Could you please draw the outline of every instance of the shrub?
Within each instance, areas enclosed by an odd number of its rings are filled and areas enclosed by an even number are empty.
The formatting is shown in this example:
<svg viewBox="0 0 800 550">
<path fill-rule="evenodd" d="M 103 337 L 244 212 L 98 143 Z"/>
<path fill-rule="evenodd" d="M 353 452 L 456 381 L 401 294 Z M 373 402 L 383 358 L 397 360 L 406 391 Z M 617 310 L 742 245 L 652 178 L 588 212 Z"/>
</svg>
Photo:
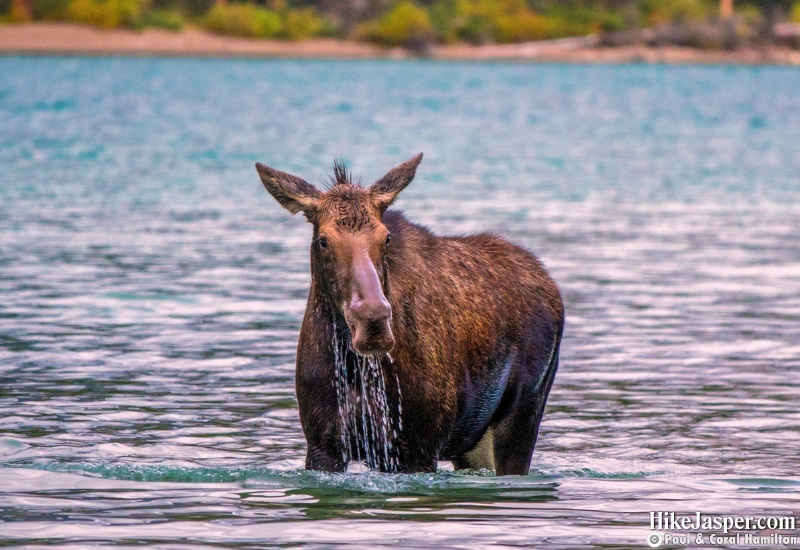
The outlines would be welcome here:
<svg viewBox="0 0 800 550">
<path fill-rule="evenodd" d="M 437 0 L 428 10 L 430 20 L 435 33 L 439 40 L 445 43 L 451 43 L 456 41 L 458 37 L 457 30 L 462 24 L 463 14 L 461 14 L 454 3 L 446 0 Z"/>
<path fill-rule="evenodd" d="M 593 25 L 584 24 L 563 18 L 546 16 L 526 11 L 514 15 L 502 16 L 497 17 L 493 22 L 494 28 L 493 35 L 497 42 L 504 43 L 556 39 L 575 36 L 584 36 L 593 31 Z"/>
<path fill-rule="evenodd" d="M 135 26 L 142 13 L 144 5 L 138 0 L 72 0 L 68 8 L 67 19 L 73 22 L 106 28 L 127 27 Z"/>
<path fill-rule="evenodd" d="M 462 25 L 457 28 L 457 36 L 474 44 L 481 44 L 493 41 L 494 37 L 494 29 L 490 21 L 487 17 L 477 14 L 472 14 L 466 19 Z"/>
<path fill-rule="evenodd" d="M 201 24 L 205 29 L 220 34 L 256 38 L 272 38 L 278 36 L 281 31 L 281 18 L 276 12 L 247 4 L 236 4 L 234 5 L 217 5 L 201 20 Z"/>
<path fill-rule="evenodd" d="M 317 31 L 317 36 L 324 37 L 337 37 L 341 38 L 343 35 L 343 29 L 336 23 L 332 20 L 326 17 L 321 17 L 321 21 L 322 23 L 321 28 Z"/>
<path fill-rule="evenodd" d="M 376 21 L 369 22 L 361 26 L 357 34 L 367 39 L 389 46 L 403 46 L 416 48 L 434 40 L 434 29 L 427 12 L 410 1 L 404 0 L 394 5 L 383 17 Z"/>
<path fill-rule="evenodd" d="M 609 10 L 597 5 L 577 4 L 552 4 L 542 11 L 542 14 L 552 18 L 554 26 L 557 30 L 556 34 L 563 36 L 585 35 L 590 33 L 604 31 L 609 32 L 620 31 L 639 24 L 640 17 L 638 5 L 634 5 L 622 10 Z"/>
<path fill-rule="evenodd" d="M 259 8 L 253 8 L 253 18 L 255 22 L 256 32 L 255 36 L 261 38 L 274 38 L 280 35 L 282 26 L 280 16 L 275 12 L 267 9 Z"/>
<path fill-rule="evenodd" d="M 280 11 L 261 8 L 251 4 L 233 4 L 231 5 L 218 5 L 211 9 L 206 16 L 199 21 L 206 30 L 220 34 L 256 38 L 285 38 L 293 40 L 300 40 L 323 34 L 332 35 L 337 30 L 324 20 L 313 7 L 294 10 L 285 9 L 285 6 L 278 5 Z"/>
<path fill-rule="evenodd" d="M 704 21 L 711 17 L 715 12 L 715 7 L 703 0 L 642 0 L 642 11 L 648 24 L 652 26 L 661 24 L 672 23 L 686 24 Z"/>
<path fill-rule="evenodd" d="M 35 19 L 48 20 L 63 20 L 68 19 L 69 13 L 70 0 L 35 0 L 33 8 L 33 14 Z"/>
<path fill-rule="evenodd" d="M 763 14 L 756 6 L 749 4 L 736 7 L 736 15 L 740 18 L 743 25 L 747 27 L 760 27 L 763 23 Z"/>
<path fill-rule="evenodd" d="M 628 27 L 624 15 L 617 12 L 598 12 L 592 24 L 595 29 L 605 32 L 618 32 L 623 30 Z"/>
<path fill-rule="evenodd" d="M 307 39 L 320 34 L 325 28 L 325 23 L 313 7 L 296 10 L 290 10 L 285 13 L 281 35 L 291 40 L 298 40 Z"/>
<path fill-rule="evenodd" d="M 611 13 L 602 12 L 603 16 L 610 20 L 606 23 L 598 22 L 601 12 L 587 7 L 557 4 L 546 5 L 547 9 L 541 13 L 532 11 L 525 0 L 438 0 L 431 6 L 431 18 L 438 35 L 442 41 L 449 42 L 460 39 L 479 44 L 492 41 L 504 43 L 548 39 L 587 34 L 602 27 L 618 25 L 620 17 L 613 18 Z"/>
<path fill-rule="evenodd" d="M 165 10 L 152 10 L 144 13 L 138 21 L 138 26 L 143 27 L 149 27 L 160 28 L 176 32 L 181 30 L 184 25 L 184 20 L 177 12 Z"/>
<path fill-rule="evenodd" d="M 207 14 L 212 9 L 215 4 L 215 0 L 154 0 L 154 7 L 170 9 L 176 8 L 190 19 L 197 19 Z"/>
<path fill-rule="evenodd" d="M 493 22 L 494 38 L 497 42 L 504 43 L 549 39 L 554 37 L 555 28 L 551 19 L 529 12 L 519 12 L 521 13 L 510 15 L 502 15 L 495 18 Z"/>
</svg>

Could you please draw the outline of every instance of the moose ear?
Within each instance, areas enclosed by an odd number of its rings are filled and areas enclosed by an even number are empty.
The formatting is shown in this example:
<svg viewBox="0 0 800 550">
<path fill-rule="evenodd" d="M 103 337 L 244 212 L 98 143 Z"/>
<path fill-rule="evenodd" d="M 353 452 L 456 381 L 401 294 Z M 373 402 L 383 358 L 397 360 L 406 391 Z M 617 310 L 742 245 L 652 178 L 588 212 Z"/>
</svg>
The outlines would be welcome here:
<svg viewBox="0 0 800 550">
<path fill-rule="evenodd" d="M 417 167 L 422 160 L 423 154 L 419 154 L 389 171 L 370 188 L 370 194 L 376 206 L 383 212 L 393 203 L 397 196 L 414 178 Z"/>
<path fill-rule="evenodd" d="M 322 193 L 311 184 L 300 178 L 287 173 L 276 170 L 260 163 L 256 163 L 256 167 L 265 188 L 283 207 L 293 214 L 302 211 L 310 221 L 313 216 L 317 200 Z"/>
</svg>

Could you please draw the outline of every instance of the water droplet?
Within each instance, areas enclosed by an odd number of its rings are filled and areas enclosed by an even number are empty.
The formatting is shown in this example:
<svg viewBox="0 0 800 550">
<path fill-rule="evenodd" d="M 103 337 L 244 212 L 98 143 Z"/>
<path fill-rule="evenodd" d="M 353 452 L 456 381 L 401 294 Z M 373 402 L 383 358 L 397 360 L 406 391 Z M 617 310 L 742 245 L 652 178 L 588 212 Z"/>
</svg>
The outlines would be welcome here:
<svg viewBox="0 0 800 550">
<path fill-rule="evenodd" d="M 364 460 L 370 468 L 395 472 L 399 470 L 399 460 L 395 441 L 402 430 L 402 410 L 399 380 L 396 374 L 397 394 L 396 412 L 392 410 L 386 390 L 385 375 L 379 357 L 360 355 L 351 348 L 348 334 L 341 335 L 334 320 L 332 344 L 334 349 L 335 369 L 334 385 L 337 397 L 343 458 L 347 462 L 354 460 Z M 386 353 L 391 365 L 394 360 Z"/>
</svg>

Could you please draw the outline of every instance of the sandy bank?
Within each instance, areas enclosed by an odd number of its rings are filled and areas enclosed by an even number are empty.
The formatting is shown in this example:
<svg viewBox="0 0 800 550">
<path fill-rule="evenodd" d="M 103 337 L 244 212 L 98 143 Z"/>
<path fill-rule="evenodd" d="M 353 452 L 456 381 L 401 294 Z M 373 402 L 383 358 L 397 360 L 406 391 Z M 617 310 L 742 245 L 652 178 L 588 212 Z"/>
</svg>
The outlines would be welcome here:
<svg viewBox="0 0 800 550">
<path fill-rule="evenodd" d="M 9 54 L 44 55 L 121 55 L 144 56 L 331 58 L 350 59 L 388 57 L 395 58 L 411 57 L 403 49 L 387 49 L 363 43 L 331 39 L 319 39 L 297 42 L 247 39 L 221 36 L 190 28 L 177 33 L 158 29 L 140 31 L 124 30 L 105 30 L 68 24 L 46 23 L 33 23 L 22 25 L 0 25 L 0 53 Z M 800 51 L 777 47 L 741 49 L 733 52 L 674 47 L 651 48 L 644 46 L 597 48 L 592 37 L 508 45 L 452 45 L 435 47 L 429 54 L 433 59 L 464 60 L 507 60 L 585 63 L 617 63 L 640 62 L 652 63 L 763 64 L 800 65 Z"/>
</svg>

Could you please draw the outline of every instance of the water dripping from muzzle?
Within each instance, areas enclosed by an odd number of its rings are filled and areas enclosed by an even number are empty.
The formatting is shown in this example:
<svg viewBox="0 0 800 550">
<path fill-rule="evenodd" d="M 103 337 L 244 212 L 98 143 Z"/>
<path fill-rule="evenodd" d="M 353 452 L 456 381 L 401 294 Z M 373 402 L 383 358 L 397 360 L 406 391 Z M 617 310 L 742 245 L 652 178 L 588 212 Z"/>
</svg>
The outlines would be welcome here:
<svg viewBox="0 0 800 550">
<path fill-rule="evenodd" d="M 399 470 L 398 450 L 395 443 L 402 430 L 402 399 L 399 380 L 395 372 L 395 381 L 397 385 L 397 400 L 396 415 L 392 414 L 386 390 L 385 374 L 377 357 L 373 355 L 362 355 L 353 350 L 348 338 L 340 339 L 335 319 L 333 325 L 333 342 L 335 365 L 335 387 L 337 398 L 343 459 L 346 463 L 352 461 L 365 462 L 369 468 L 395 472 Z M 348 369 L 348 358 L 353 368 L 351 373 Z"/>
</svg>

